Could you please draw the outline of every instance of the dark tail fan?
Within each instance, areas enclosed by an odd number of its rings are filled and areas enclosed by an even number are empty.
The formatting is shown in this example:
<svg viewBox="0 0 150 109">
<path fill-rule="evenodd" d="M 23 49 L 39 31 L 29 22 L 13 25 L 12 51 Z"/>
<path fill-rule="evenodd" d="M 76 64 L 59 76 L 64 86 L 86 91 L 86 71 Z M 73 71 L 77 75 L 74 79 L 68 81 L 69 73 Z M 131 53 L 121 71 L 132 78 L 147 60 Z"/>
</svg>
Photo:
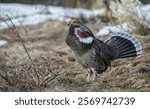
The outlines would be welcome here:
<svg viewBox="0 0 150 109">
<path fill-rule="evenodd" d="M 127 33 L 123 33 L 119 32 L 114 34 L 105 42 L 105 43 L 111 46 L 112 47 L 114 52 L 112 52 L 112 56 L 113 55 L 115 59 L 125 58 L 132 57 L 140 57 L 142 53 L 142 47 L 140 41 L 136 38 Z"/>
</svg>

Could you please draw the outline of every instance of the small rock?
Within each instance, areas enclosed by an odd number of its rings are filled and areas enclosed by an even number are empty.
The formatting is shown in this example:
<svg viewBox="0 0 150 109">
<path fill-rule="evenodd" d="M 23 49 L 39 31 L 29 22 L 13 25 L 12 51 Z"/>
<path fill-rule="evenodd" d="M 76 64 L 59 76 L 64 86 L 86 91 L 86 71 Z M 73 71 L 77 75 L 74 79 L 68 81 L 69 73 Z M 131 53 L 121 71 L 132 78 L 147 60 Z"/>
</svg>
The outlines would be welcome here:
<svg viewBox="0 0 150 109">
<path fill-rule="evenodd" d="M 68 62 L 74 62 L 75 60 L 76 59 L 71 56 L 68 56 L 67 58 Z"/>
<path fill-rule="evenodd" d="M 147 73 L 150 72 L 150 68 L 145 67 L 142 67 L 135 69 L 135 72 L 143 73 Z"/>
</svg>

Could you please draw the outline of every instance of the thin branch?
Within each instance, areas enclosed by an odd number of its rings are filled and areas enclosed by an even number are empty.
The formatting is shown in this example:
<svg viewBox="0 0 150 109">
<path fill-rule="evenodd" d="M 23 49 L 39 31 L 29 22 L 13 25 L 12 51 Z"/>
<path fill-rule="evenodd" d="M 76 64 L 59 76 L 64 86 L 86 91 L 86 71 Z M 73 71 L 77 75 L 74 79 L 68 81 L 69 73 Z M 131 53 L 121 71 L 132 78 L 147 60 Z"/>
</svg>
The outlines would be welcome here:
<svg viewBox="0 0 150 109">
<path fill-rule="evenodd" d="M 62 74 L 56 74 L 58 75 L 54 75 L 54 77 L 45 79 L 43 83 L 45 86 L 47 84 L 61 75 Z"/>
<path fill-rule="evenodd" d="M 35 73 L 37 77 L 38 81 L 40 80 L 39 75 L 33 62 L 30 55 L 29 54 L 29 53 L 26 48 L 21 37 L 20 36 L 20 35 L 16 27 L 9 16 L 7 15 L 6 15 L 12 24 L 14 28 L 13 30 L 14 30 L 17 35 L 18 39 L 19 38 L 22 45 L 24 49 L 27 54 L 30 61 L 33 67 Z"/>
</svg>

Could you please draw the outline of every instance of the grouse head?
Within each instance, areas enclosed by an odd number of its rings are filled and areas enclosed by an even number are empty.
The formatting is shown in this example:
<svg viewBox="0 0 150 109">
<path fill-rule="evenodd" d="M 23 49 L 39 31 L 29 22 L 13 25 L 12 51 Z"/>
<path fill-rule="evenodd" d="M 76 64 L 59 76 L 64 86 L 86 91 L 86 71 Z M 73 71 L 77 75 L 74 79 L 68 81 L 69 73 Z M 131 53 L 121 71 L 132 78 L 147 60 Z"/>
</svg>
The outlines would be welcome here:
<svg viewBox="0 0 150 109">
<path fill-rule="evenodd" d="M 94 36 L 92 32 L 87 26 L 82 23 L 77 19 L 71 19 L 69 23 L 68 22 L 69 29 L 69 33 L 72 37 L 73 36 L 77 37 L 80 42 L 86 44 L 91 44 L 93 42 L 94 38 Z"/>
</svg>

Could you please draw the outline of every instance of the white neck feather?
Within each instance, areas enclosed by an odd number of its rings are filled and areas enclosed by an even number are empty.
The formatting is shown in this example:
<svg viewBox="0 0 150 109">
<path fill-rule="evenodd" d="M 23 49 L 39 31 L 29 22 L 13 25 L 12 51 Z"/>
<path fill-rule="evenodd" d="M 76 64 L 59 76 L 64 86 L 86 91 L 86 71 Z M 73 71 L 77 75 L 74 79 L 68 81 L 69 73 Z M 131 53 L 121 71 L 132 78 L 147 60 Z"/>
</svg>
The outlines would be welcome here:
<svg viewBox="0 0 150 109">
<path fill-rule="evenodd" d="M 93 38 L 93 37 L 80 38 L 78 35 L 78 37 L 80 42 L 87 44 L 91 44 L 94 39 Z"/>
<path fill-rule="evenodd" d="M 77 29 L 75 29 L 75 33 L 80 42 L 87 44 L 91 44 L 94 39 L 93 37 L 89 37 L 81 38 L 77 33 Z"/>
</svg>

